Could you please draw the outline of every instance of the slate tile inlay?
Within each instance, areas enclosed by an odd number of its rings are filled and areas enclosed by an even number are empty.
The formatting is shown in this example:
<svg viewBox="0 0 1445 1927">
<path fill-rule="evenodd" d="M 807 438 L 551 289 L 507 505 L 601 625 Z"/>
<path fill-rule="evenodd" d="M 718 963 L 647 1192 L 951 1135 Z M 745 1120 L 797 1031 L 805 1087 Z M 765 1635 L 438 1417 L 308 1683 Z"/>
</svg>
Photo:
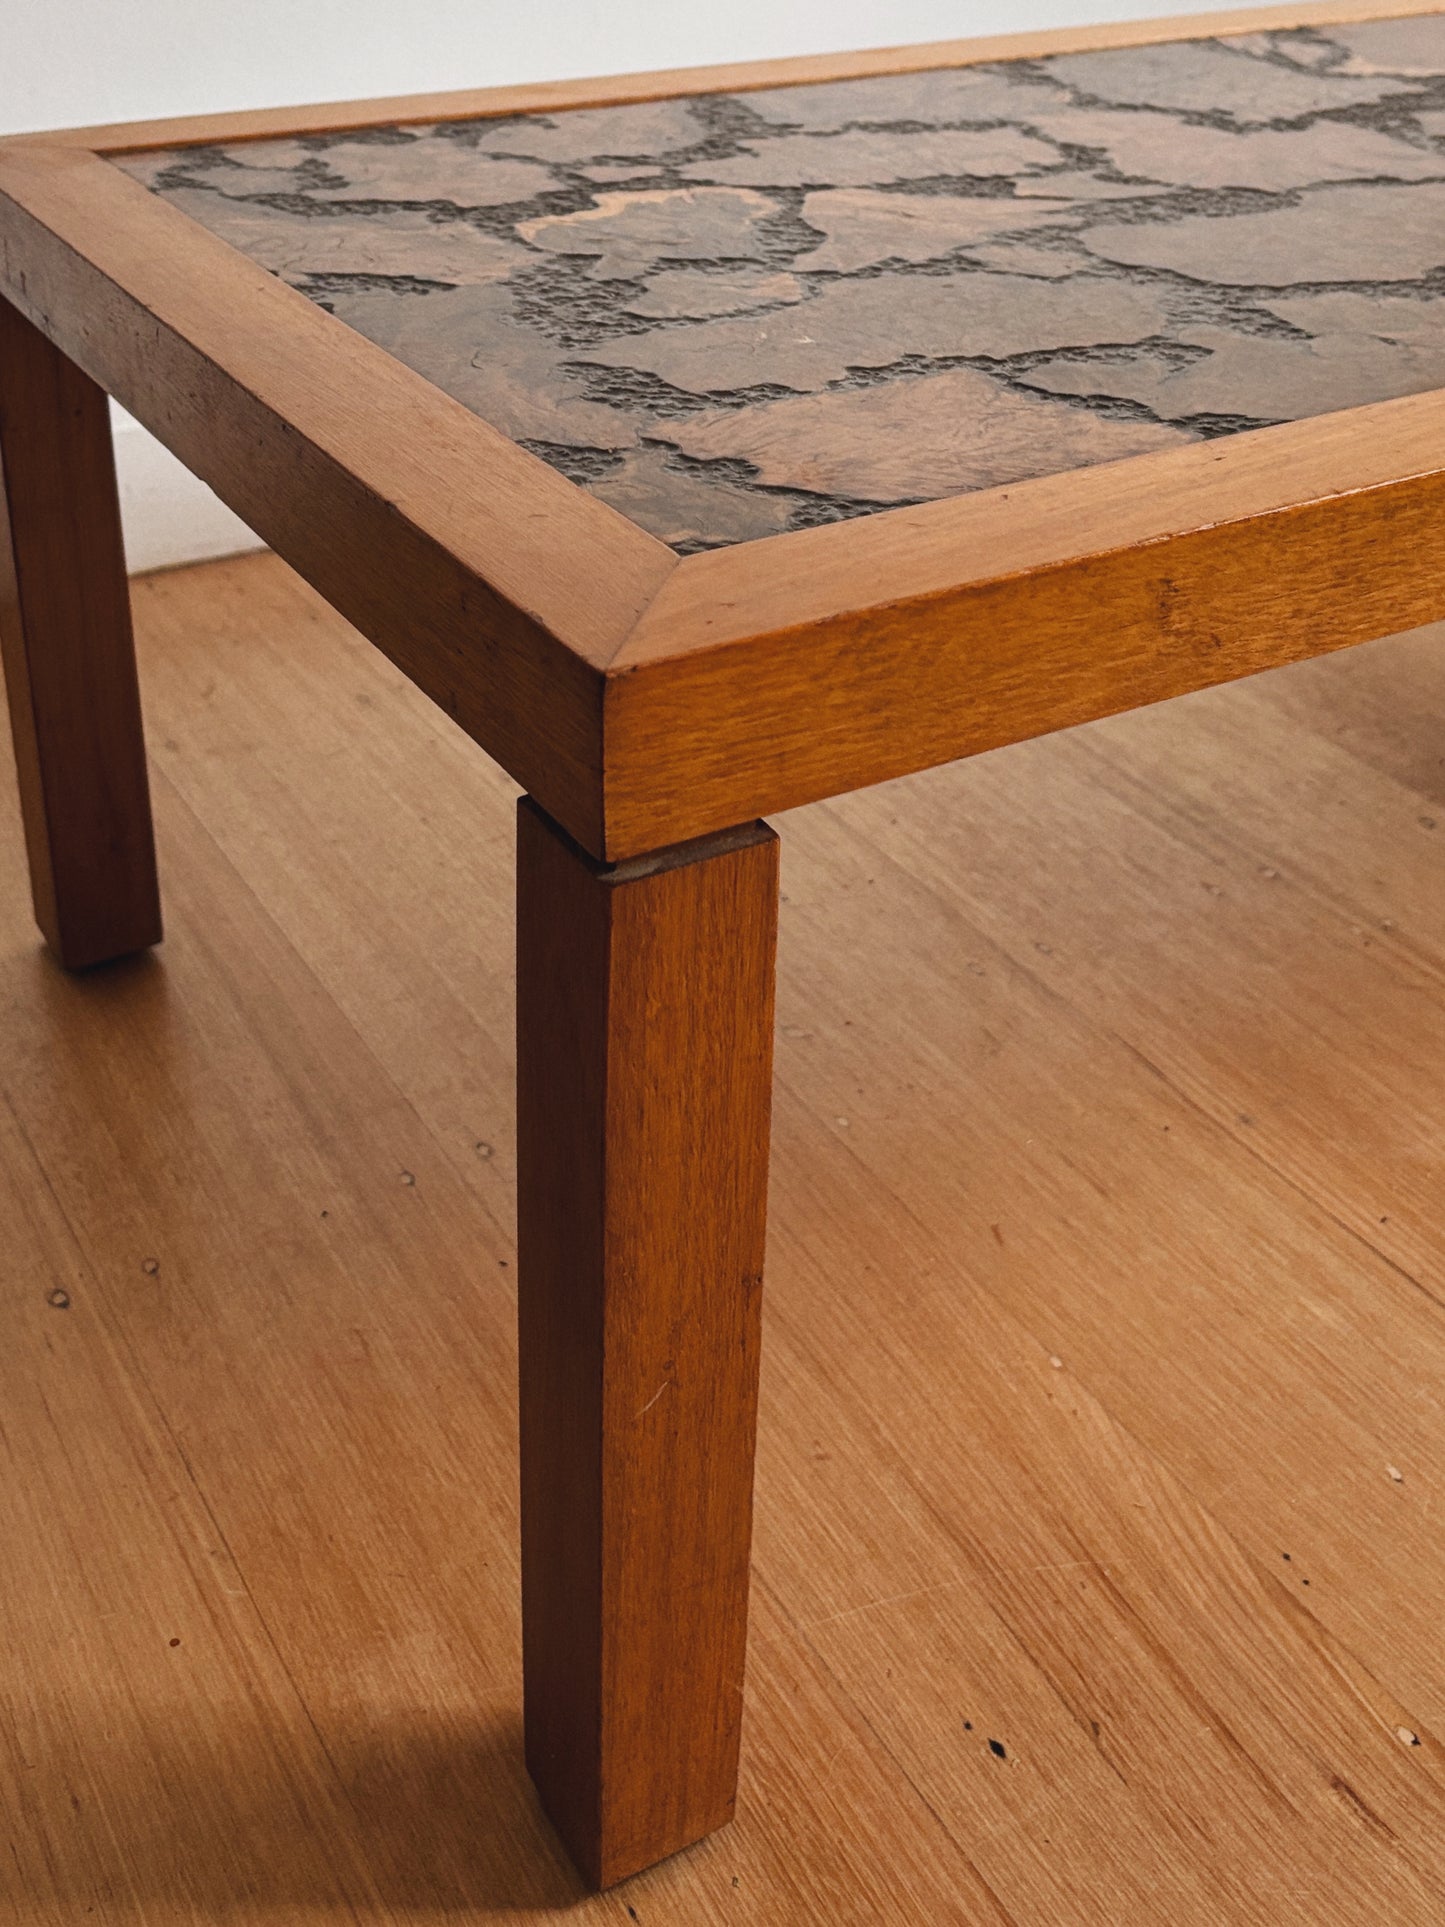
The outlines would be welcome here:
<svg viewBox="0 0 1445 1927">
<path fill-rule="evenodd" d="M 1445 15 L 1234 36 L 740 94 L 139 154 L 116 164 L 679 551 L 697 550 L 1445 386 Z"/>
</svg>

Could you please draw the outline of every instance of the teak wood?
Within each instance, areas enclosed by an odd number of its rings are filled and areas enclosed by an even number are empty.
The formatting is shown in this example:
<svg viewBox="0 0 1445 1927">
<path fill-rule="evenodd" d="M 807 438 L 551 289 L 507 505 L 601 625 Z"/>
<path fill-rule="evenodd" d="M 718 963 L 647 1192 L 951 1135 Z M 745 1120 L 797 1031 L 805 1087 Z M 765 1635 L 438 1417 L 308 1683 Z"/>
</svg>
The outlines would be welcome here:
<svg viewBox="0 0 1445 1927">
<path fill-rule="evenodd" d="M 796 804 L 1430 619 L 1445 603 L 1425 542 L 1445 476 L 1445 397 L 1427 394 L 814 530 L 782 535 L 683 560 L 97 157 L 138 147 L 360 124 L 614 102 L 1349 19 L 1398 17 L 1401 7 L 1378 4 L 1286 8 L 729 69 L 373 104 L 363 108 L 149 125 L 0 143 L 0 286 L 69 356 L 120 399 L 436 700 L 592 853 L 613 861 Z"/>
<path fill-rule="evenodd" d="M 110 165 L 106 152 L 417 119 L 590 105 L 1396 14 L 1397 6 L 1303 7 L 687 74 L 34 137 L 0 144 L 0 418 L 9 550 L 1 628 L 40 924 L 63 963 L 83 964 L 155 941 L 160 926 L 104 393 L 116 395 L 526 789 L 519 850 L 521 1345 L 528 1758 L 550 1813 L 594 1882 L 618 1879 L 714 1827 L 731 1811 L 739 1730 L 766 1153 L 776 846 L 760 815 L 1423 622 L 1445 611 L 1434 537 L 1445 502 L 1445 394 L 1439 391 L 683 559 Z"/>
<path fill-rule="evenodd" d="M 0 162 L 0 182 L 24 176 L 27 205 L 10 202 L 0 223 L 0 284 L 50 337 L 142 421 L 585 843 L 600 843 L 602 667 L 675 562 L 671 552 L 386 355 L 93 155 L 66 150 L 10 150 Z"/>
<path fill-rule="evenodd" d="M 7 302 L 0 297 L 0 646 L 21 792 L 36 920 L 56 954 L 67 967 L 84 967 L 154 944 L 162 934 L 140 707 L 107 402 L 104 393 Z"/>
<path fill-rule="evenodd" d="M 582 1870 L 606 1886 L 714 1830 L 733 1815 L 741 1722 L 768 1151 L 778 844 L 764 825 L 629 865 L 597 866 L 524 799 L 519 816 L 517 948 L 519 1239 L 524 1658 L 527 1761 L 550 1814 Z"/>
</svg>

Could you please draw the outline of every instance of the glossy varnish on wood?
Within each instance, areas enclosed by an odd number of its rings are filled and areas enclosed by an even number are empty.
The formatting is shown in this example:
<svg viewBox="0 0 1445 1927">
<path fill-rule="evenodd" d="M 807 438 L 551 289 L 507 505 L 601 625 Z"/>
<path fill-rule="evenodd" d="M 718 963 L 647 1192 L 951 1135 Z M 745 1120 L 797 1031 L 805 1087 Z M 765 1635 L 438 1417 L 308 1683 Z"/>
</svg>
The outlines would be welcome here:
<svg viewBox="0 0 1445 1927">
<path fill-rule="evenodd" d="M 741 1723 L 768 1157 L 778 840 L 762 825 L 649 861 L 600 869 L 524 801 L 518 820 L 518 1121 L 523 1593 L 527 1760 L 548 1810 L 585 1872 L 605 1886 L 696 1840 L 733 1816 Z"/>
<path fill-rule="evenodd" d="M 104 393 L 7 302 L 0 298 L 0 646 L 25 816 L 33 904 L 38 923 L 62 961 L 78 968 L 145 947 L 160 937 L 160 916 L 143 739 L 107 403 Z"/>
<path fill-rule="evenodd" d="M 742 1791 L 735 1824 L 614 1894 L 587 1899 L 539 1815 L 522 1767 L 513 1391 L 511 786 L 273 557 L 135 585 L 171 932 L 156 957 L 72 982 L 44 960 L 29 923 L 18 815 L 0 807 L 0 1392 L 11 1475 L 0 1481 L 0 1594 L 27 1676 L 0 1716 L 0 1914 L 19 1923 L 276 1927 L 479 1920 L 936 1927 L 1237 1927 L 1435 1927 L 1445 1903 L 1440 1409 L 1439 1032 L 1426 1020 L 1445 980 L 1443 636 L 1429 631 L 793 815 L 785 824 L 775 1147 Z"/>
</svg>

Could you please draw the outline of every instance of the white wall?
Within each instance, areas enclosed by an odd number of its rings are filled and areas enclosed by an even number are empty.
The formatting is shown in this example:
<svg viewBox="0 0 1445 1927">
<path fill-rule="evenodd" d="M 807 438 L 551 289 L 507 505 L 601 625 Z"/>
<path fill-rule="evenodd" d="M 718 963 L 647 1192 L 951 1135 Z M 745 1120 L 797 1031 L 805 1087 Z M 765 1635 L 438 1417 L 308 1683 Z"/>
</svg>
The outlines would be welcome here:
<svg viewBox="0 0 1445 1927">
<path fill-rule="evenodd" d="M 825 0 L 730 0 L 729 4 L 680 5 L 674 0 L 451 0 L 243 0 L 8 0 L 0 62 L 0 133 L 48 127 L 768 57 L 1146 16 L 1160 11 L 1203 12 L 1214 0 Z M 116 441 L 131 567 L 151 568 L 254 545 L 241 524 L 133 421 L 120 417 Z"/>
</svg>

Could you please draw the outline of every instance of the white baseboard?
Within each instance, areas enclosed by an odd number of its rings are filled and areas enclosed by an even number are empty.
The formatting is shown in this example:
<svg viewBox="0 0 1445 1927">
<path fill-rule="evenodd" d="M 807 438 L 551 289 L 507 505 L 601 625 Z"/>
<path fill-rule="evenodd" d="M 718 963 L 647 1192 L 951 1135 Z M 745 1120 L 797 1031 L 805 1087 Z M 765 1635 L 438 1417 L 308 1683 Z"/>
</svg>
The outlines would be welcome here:
<svg viewBox="0 0 1445 1927">
<path fill-rule="evenodd" d="M 132 418 L 116 408 L 113 419 L 115 452 L 128 568 L 132 574 L 259 549 L 265 545 L 215 495 Z"/>
</svg>

